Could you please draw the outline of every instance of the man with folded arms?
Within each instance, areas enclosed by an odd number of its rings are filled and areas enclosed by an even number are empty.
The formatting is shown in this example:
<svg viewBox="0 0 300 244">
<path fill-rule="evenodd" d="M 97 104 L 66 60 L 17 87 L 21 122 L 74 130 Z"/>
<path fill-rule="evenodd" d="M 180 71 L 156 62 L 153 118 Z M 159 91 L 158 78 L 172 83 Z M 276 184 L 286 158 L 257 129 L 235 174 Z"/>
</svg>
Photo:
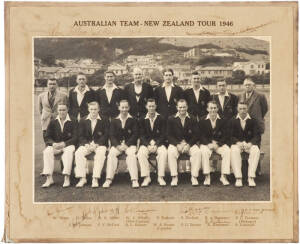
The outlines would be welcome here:
<svg viewBox="0 0 300 244">
<path fill-rule="evenodd" d="M 225 120 L 220 118 L 218 114 L 218 109 L 216 101 L 208 101 L 207 107 L 208 115 L 204 117 L 200 120 L 201 138 L 201 144 L 200 148 L 202 156 L 202 165 L 203 173 L 205 177 L 204 185 L 209 186 L 210 184 L 210 165 L 209 160 L 213 152 L 220 154 L 222 158 L 221 167 L 221 175 L 220 180 L 223 185 L 229 185 L 227 177 L 230 173 L 230 149 L 228 145 L 228 136 L 226 124 Z"/>
<path fill-rule="evenodd" d="M 153 90 L 152 86 L 145 81 L 143 76 L 143 72 L 140 68 L 136 67 L 133 70 L 133 75 L 134 81 L 131 83 L 125 86 L 124 91 L 125 91 L 125 95 L 129 102 L 130 106 L 130 114 L 137 119 L 144 117 L 147 112 L 145 106 L 146 108 L 147 99 L 153 97 Z"/>
<path fill-rule="evenodd" d="M 197 179 L 201 164 L 201 153 L 197 143 L 199 135 L 198 125 L 195 118 L 191 117 L 187 112 L 188 107 L 186 100 L 180 99 L 177 103 L 177 109 L 178 111 L 176 115 L 170 116 L 167 122 L 167 136 L 169 144 L 168 151 L 168 163 L 170 171 L 172 177 L 171 186 L 177 186 L 178 182 L 178 178 L 177 161 L 180 154 L 185 154 L 185 153 L 190 155 L 191 169 L 191 181 L 193 186 L 199 185 Z"/>
<path fill-rule="evenodd" d="M 88 103 L 89 103 L 96 100 L 96 95 L 94 90 L 87 85 L 87 78 L 85 74 L 81 73 L 78 73 L 76 78 L 77 86 L 73 88 L 69 91 L 69 102 L 70 110 L 69 112 L 72 117 L 77 118 L 78 121 L 89 113 L 88 108 Z"/>
<path fill-rule="evenodd" d="M 157 105 L 155 99 L 148 99 L 146 104 L 146 108 L 148 112 L 144 118 L 139 121 L 140 146 L 138 153 L 138 160 L 140 165 L 141 171 L 141 175 L 144 179 L 144 180 L 141 186 L 145 187 L 149 185 L 151 181 L 150 174 L 150 167 L 148 159 L 151 152 L 157 154 L 158 178 L 158 182 L 160 186 L 165 186 L 166 184 L 163 177 L 165 176 L 165 170 L 167 163 L 166 134 L 166 123 L 162 116 L 157 113 L 156 110 Z"/>
<path fill-rule="evenodd" d="M 118 163 L 118 156 L 125 152 L 126 156 L 126 163 L 128 168 L 132 183 L 132 188 L 139 188 L 138 177 L 138 173 L 136 153 L 137 148 L 138 130 L 138 124 L 136 120 L 128 113 L 129 109 L 129 104 L 127 100 L 120 100 L 119 110 L 120 112 L 119 116 L 111 121 L 110 131 L 109 135 L 110 135 L 111 146 L 112 146 L 109 152 L 107 162 L 106 176 L 106 180 L 102 187 L 106 188 L 110 187 L 116 171 Z"/>
<path fill-rule="evenodd" d="M 184 91 L 184 95 L 186 100 L 188 104 L 188 110 L 189 114 L 194 116 L 198 120 L 203 116 L 207 114 L 207 109 L 206 111 L 208 101 L 210 100 L 210 92 L 201 85 L 201 79 L 200 75 L 196 70 L 194 73 L 193 71 L 191 78 L 192 88 L 187 89 Z"/>
<path fill-rule="evenodd" d="M 80 178 L 80 180 L 76 186 L 77 187 L 83 187 L 87 182 L 86 178 L 87 168 L 87 161 L 86 156 L 90 155 L 91 153 L 95 153 L 94 158 L 92 188 L 99 186 L 98 180 L 100 179 L 106 156 L 106 151 L 108 146 L 108 142 L 109 120 L 104 117 L 99 115 L 99 104 L 96 102 L 92 102 L 88 104 L 88 108 L 89 114 L 85 117 L 80 120 L 79 125 L 79 147 L 75 153 L 75 174 L 76 178 Z"/>
<path fill-rule="evenodd" d="M 104 75 L 105 83 L 103 87 L 98 89 L 96 92 L 96 97 L 98 102 L 100 106 L 100 115 L 104 116 L 110 119 L 110 120 L 118 116 L 119 112 L 118 108 L 120 100 L 124 99 L 125 97 L 125 92 L 114 83 L 115 81 L 115 75 L 113 71 L 106 71 Z"/>
<path fill-rule="evenodd" d="M 163 84 L 155 88 L 154 92 L 154 96 L 156 100 L 157 104 L 157 112 L 167 120 L 169 116 L 176 114 L 177 111 L 176 108 L 177 101 L 182 98 L 184 94 L 182 89 L 181 87 L 174 84 L 174 71 L 171 69 L 165 69 L 162 71 L 164 82 L 163 80 Z"/>
<path fill-rule="evenodd" d="M 77 120 L 72 120 L 68 114 L 68 109 L 67 105 L 63 103 L 58 103 L 57 108 L 58 115 L 55 119 L 51 121 L 46 131 L 44 139 L 46 144 L 46 148 L 43 152 L 43 159 L 44 165 L 42 174 L 47 176 L 47 180 L 41 187 L 48 187 L 54 183 L 52 175 L 54 170 L 54 159 L 55 155 L 63 153 L 61 157 L 63 165 L 63 170 L 62 174 L 65 175 L 64 180 L 63 187 L 67 187 L 70 186 L 70 177 L 72 166 L 73 159 L 73 155 L 75 150 L 75 146 L 77 142 Z"/>
<path fill-rule="evenodd" d="M 249 153 L 248 164 L 248 183 L 250 187 L 255 187 L 256 185 L 254 180 L 256 175 L 256 171 L 258 164 L 260 156 L 260 150 L 258 146 L 260 141 L 260 135 L 259 128 L 256 121 L 248 115 L 248 107 L 247 103 L 243 102 L 238 102 L 238 115 L 230 121 L 231 147 L 231 159 L 232 167 L 236 180 L 235 187 L 242 187 L 242 170 L 241 172 L 242 164 L 242 160 L 241 153 L 244 152 Z"/>
</svg>

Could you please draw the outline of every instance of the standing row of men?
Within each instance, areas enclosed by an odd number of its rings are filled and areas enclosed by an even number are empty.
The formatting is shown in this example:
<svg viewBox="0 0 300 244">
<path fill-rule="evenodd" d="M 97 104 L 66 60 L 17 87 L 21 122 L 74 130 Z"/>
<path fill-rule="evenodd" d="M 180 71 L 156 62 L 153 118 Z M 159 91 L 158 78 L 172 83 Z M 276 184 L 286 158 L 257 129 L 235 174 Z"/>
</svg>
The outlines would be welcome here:
<svg viewBox="0 0 300 244">
<path fill-rule="evenodd" d="M 62 161 L 69 162 L 64 167 L 65 179 L 64 186 L 69 186 L 69 171 L 71 158 L 75 150 L 75 145 L 70 143 L 78 135 L 79 147 L 75 153 L 75 174 L 80 180 L 77 186 L 81 188 L 86 182 L 86 155 L 95 152 L 95 158 L 92 187 L 97 187 L 99 178 L 103 167 L 109 138 L 112 146 L 108 155 L 107 166 L 107 178 L 103 186 L 109 187 L 113 179 L 117 164 L 117 156 L 124 152 L 128 155 L 126 160 L 132 181 L 132 187 L 139 187 L 138 182 L 136 152 L 136 140 L 140 137 L 141 145 L 137 154 L 141 168 L 141 175 L 144 179 L 142 185 L 147 186 L 150 182 L 148 157 L 149 153 L 157 152 L 158 170 L 158 182 L 161 186 L 166 184 L 163 178 L 167 160 L 172 178 L 171 185 L 177 185 L 177 159 L 180 153 L 189 153 L 192 167 L 192 175 L 191 180 L 193 185 L 198 185 L 197 177 L 201 166 L 205 175 L 204 185 L 210 185 L 210 175 L 209 158 L 213 150 L 222 155 L 222 169 L 221 182 L 225 185 L 229 184 L 226 177 L 230 168 L 230 160 L 237 179 L 236 186 L 241 186 L 240 163 L 240 156 L 235 156 L 242 151 L 251 152 L 249 161 L 258 162 L 259 156 L 260 137 L 264 129 L 263 117 L 267 111 L 267 104 L 264 96 L 254 91 L 254 82 L 246 78 L 244 84 L 247 92 L 241 96 L 241 103 L 237 107 L 238 98 L 234 95 L 227 92 L 225 81 L 218 82 L 219 93 L 211 97 L 208 90 L 201 86 L 199 73 L 192 73 L 192 88 L 184 91 L 179 87 L 173 84 L 173 70 L 169 69 L 163 72 L 164 83 L 153 91 L 152 87 L 147 83 L 143 82 L 142 71 L 137 68 L 133 72 L 134 82 L 126 86 L 123 91 L 114 84 L 115 75 L 111 71 L 105 74 L 106 84 L 96 92 L 86 85 L 86 77 L 80 73 L 77 77 L 78 86 L 70 90 L 68 103 L 66 97 L 55 88 L 56 81 L 48 80 L 49 92 L 42 93 L 39 97 L 40 110 L 42 115 L 42 125 L 44 132 L 47 147 L 44 151 L 44 174 L 48 175 L 45 187 L 50 186 L 53 182 L 52 175 L 54 164 L 54 154 L 63 153 Z M 237 115 L 241 123 L 234 126 L 229 120 L 236 115 L 237 108 L 246 110 Z M 67 106 L 57 104 L 69 104 L 69 114 L 64 119 L 60 119 L 61 110 L 67 110 Z M 255 186 L 253 172 L 251 168 L 248 181 L 250 186 Z M 80 121 L 78 134 L 76 123 L 71 127 L 71 116 Z M 250 117 L 247 112 L 252 106 L 256 115 Z M 233 133 L 237 133 L 235 141 L 231 147 L 231 155 L 230 148 Z M 142 125 L 138 135 L 138 119 Z M 201 119 L 201 131 L 196 123 Z M 161 139 L 166 134 L 167 142 Z M 50 167 L 45 167 L 45 162 L 47 162 Z M 59 115 L 55 118 L 56 109 Z M 52 117 L 53 121 L 47 126 Z M 248 120 L 252 121 L 249 126 Z M 257 164 L 252 162 L 253 167 Z M 212 98 L 213 102 L 208 103 Z"/>
</svg>

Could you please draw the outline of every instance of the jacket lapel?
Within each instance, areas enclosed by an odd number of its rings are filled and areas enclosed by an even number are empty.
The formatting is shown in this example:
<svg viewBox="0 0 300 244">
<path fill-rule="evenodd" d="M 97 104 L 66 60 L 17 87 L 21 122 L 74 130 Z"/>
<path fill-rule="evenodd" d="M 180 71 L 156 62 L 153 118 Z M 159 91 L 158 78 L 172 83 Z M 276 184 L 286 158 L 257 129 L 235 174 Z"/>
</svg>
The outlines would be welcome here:
<svg viewBox="0 0 300 244">
<path fill-rule="evenodd" d="M 78 108 L 79 106 L 77 98 L 77 92 L 73 91 L 71 94 L 73 99 L 73 102 L 74 100 Z"/>
<path fill-rule="evenodd" d="M 248 109 L 250 109 L 256 99 L 257 99 L 258 95 L 254 90 L 248 102 Z"/>
<path fill-rule="evenodd" d="M 88 119 L 86 120 L 87 126 L 87 130 L 90 136 L 91 134 L 92 136 L 92 132 L 91 123 L 90 119 Z"/>
<path fill-rule="evenodd" d="M 107 103 L 111 104 L 115 101 L 115 97 L 117 94 L 116 95 L 117 92 L 117 88 L 113 90 L 112 95 L 110 102 Z M 107 95 L 106 97 L 107 101 L 108 101 Z M 105 92 L 106 94 L 106 91 Z"/>
<path fill-rule="evenodd" d="M 165 87 L 161 87 L 161 92 L 164 97 L 166 102 L 168 103 L 168 101 Z"/>
<path fill-rule="evenodd" d="M 225 96 L 224 99 L 223 110 L 225 110 L 225 108 L 227 105 L 231 97 L 230 94 L 229 96 Z"/>
<path fill-rule="evenodd" d="M 216 99 L 214 99 L 217 104 L 219 110 L 222 111 L 223 111 L 219 98 L 219 97 L 216 93 L 215 98 Z"/>
</svg>

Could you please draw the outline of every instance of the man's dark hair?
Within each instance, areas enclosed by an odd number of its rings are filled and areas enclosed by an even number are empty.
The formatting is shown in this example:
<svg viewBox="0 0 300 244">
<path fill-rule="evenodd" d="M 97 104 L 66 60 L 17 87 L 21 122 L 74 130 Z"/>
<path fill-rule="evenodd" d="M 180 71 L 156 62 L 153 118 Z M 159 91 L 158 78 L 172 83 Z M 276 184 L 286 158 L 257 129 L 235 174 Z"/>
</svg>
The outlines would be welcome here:
<svg viewBox="0 0 300 244">
<path fill-rule="evenodd" d="M 178 103 L 180 103 L 185 102 L 186 104 L 187 105 L 188 105 L 186 100 L 182 98 L 178 100 L 176 104 L 178 105 Z"/>
<path fill-rule="evenodd" d="M 115 77 L 116 76 L 114 72 L 112 71 L 108 71 L 110 70 L 106 71 L 104 74 L 104 78 L 106 75 L 107 74 L 111 74 Z"/>
<path fill-rule="evenodd" d="M 210 105 L 208 104 L 212 104 L 217 106 L 217 104 L 215 100 L 211 100 L 207 103 L 207 107 Z"/>
<path fill-rule="evenodd" d="M 156 104 L 157 104 L 155 99 L 153 98 L 148 98 L 146 104 L 153 102 Z"/>
<path fill-rule="evenodd" d="M 169 68 L 165 69 L 164 68 L 162 72 L 163 76 L 166 72 L 170 72 L 173 76 L 174 74 L 174 73 L 173 69 Z"/>
</svg>

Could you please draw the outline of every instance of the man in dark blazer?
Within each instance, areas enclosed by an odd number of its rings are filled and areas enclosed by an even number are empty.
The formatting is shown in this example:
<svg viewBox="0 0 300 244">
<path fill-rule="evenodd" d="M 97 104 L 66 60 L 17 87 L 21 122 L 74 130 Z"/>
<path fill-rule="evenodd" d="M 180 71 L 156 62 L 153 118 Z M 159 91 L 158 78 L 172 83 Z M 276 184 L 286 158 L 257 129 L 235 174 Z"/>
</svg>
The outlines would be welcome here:
<svg viewBox="0 0 300 244">
<path fill-rule="evenodd" d="M 62 154 L 61 157 L 63 165 L 63 170 L 62 174 L 65 175 L 64 180 L 63 187 L 68 187 L 70 184 L 70 177 L 72 166 L 73 156 L 77 142 L 77 122 L 75 119 L 71 119 L 68 113 L 68 109 L 67 104 L 63 103 L 59 103 L 57 106 L 58 117 L 50 122 L 45 134 L 44 140 L 45 140 L 46 147 L 43 153 L 43 170 L 42 174 L 47 176 L 47 180 L 41 187 L 48 187 L 54 183 L 52 175 L 54 170 L 54 156 L 57 154 Z"/>
<path fill-rule="evenodd" d="M 140 119 L 139 124 L 140 145 L 138 153 L 138 160 L 141 170 L 141 175 L 144 179 L 142 186 L 147 186 L 151 183 L 150 172 L 150 167 L 148 159 L 151 152 L 157 154 L 158 182 L 161 187 L 166 185 L 164 178 L 165 174 L 165 170 L 167 163 L 166 133 L 166 122 L 164 118 L 155 111 L 157 106 L 155 100 L 150 98 L 147 101 L 146 107 L 148 112 L 144 118 Z"/>
<path fill-rule="evenodd" d="M 154 90 L 154 96 L 156 100 L 157 104 L 157 112 L 163 116 L 167 119 L 169 116 L 173 115 L 177 112 L 176 105 L 178 100 L 182 98 L 183 98 L 183 92 L 182 88 L 178 86 L 173 83 L 173 78 L 174 73 L 172 69 L 166 69 L 162 71 L 163 75 L 164 83 L 158 87 Z"/>
<path fill-rule="evenodd" d="M 208 90 L 201 86 L 201 81 L 200 76 L 197 72 L 193 72 L 191 78 L 192 88 L 188 89 L 184 91 L 184 96 L 188 104 L 188 113 L 192 115 L 197 118 L 198 121 L 202 116 L 203 116 L 207 114 L 207 104 L 210 99 L 210 93 Z"/>
<path fill-rule="evenodd" d="M 46 131 L 47 128 L 51 120 L 56 118 L 57 116 L 57 105 L 60 103 L 68 104 L 68 99 L 67 94 L 64 93 L 58 90 L 57 85 L 57 80 L 55 79 L 49 79 L 47 82 L 47 86 L 48 90 L 42 93 L 38 96 L 39 112 L 41 116 L 41 124 L 43 132 L 43 136 L 45 135 Z"/>
<path fill-rule="evenodd" d="M 75 153 L 75 174 L 76 178 L 80 178 L 80 180 L 76 186 L 77 187 L 83 187 L 86 183 L 86 175 L 87 161 L 86 156 L 92 153 L 96 153 L 95 154 L 94 158 L 92 187 L 98 187 L 99 185 L 98 180 L 100 179 L 106 156 L 107 146 L 108 148 L 108 142 L 109 120 L 104 117 L 99 115 L 99 104 L 95 101 L 88 104 L 89 114 L 85 117 L 80 120 L 79 125 L 79 147 Z"/>
<path fill-rule="evenodd" d="M 264 94 L 262 94 L 258 93 L 255 89 L 255 84 L 251 78 L 246 78 L 244 81 L 244 85 L 245 91 L 239 98 L 240 101 L 245 101 L 248 105 L 248 112 L 251 118 L 255 119 L 257 122 L 260 134 L 263 134 L 265 129 L 265 125 L 264 118 L 266 114 L 268 111 L 268 106 L 266 98 Z"/>
<path fill-rule="evenodd" d="M 110 120 L 118 116 L 119 112 L 118 108 L 120 100 L 124 99 L 125 98 L 125 94 L 123 90 L 114 84 L 115 78 L 115 74 L 111 71 L 106 71 L 104 75 L 105 83 L 103 87 L 98 89 L 96 93 L 97 93 L 97 100 L 100 106 L 100 115 L 109 118 Z"/>
<path fill-rule="evenodd" d="M 237 96 L 227 91 L 227 85 L 225 80 L 219 80 L 221 81 L 217 81 L 217 88 L 218 92 L 216 94 L 212 95 L 212 99 L 216 102 L 218 109 L 218 113 L 220 117 L 226 121 L 228 121 L 235 116 L 236 116 L 237 112 L 237 108 L 238 98 Z"/>
<path fill-rule="evenodd" d="M 126 163 L 128 168 L 132 183 L 133 188 L 139 188 L 138 177 L 137 159 L 136 157 L 138 133 L 138 125 L 137 120 L 132 117 L 129 113 L 129 104 L 127 100 L 121 100 L 119 106 L 120 115 L 111 121 L 110 132 L 109 134 L 111 143 L 111 147 L 108 156 L 107 163 L 106 176 L 106 180 L 102 187 L 106 188 L 110 187 L 116 171 L 118 163 L 118 156 L 125 152 L 126 156 Z"/>
<path fill-rule="evenodd" d="M 256 170 L 259 162 L 260 154 L 260 150 L 258 146 L 260 141 L 260 137 L 259 128 L 256 120 L 252 118 L 248 113 L 248 107 L 247 103 L 239 102 L 238 105 L 238 115 L 230 121 L 230 130 L 231 152 L 231 161 L 232 167 L 236 180 L 235 187 L 242 187 L 242 174 L 241 170 L 242 166 L 242 162 L 241 153 L 244 152 L 249 153 L 248 164 L 248 183 L 250 187 L 255 187 L 256 185 L 254 180 L 256 175 Z"/>
<path fill-rule="evenodd" d="M 125 91 L 125 95 L 129 102 L 130 106 L 130 112 L 129 110 L 130 115 L 136 118 L 137 119 L 139 119 L 144 116 L 147 112 L 146 108 L 146 103 L 148 98 L 153 98 L 153 89 L 150 84 L 146 83 L 143 78 L 143 73 L 141 69 L 137 67 L 133 69 L 133 75 L 134 81 L 131 83 L 126 85 L 124 91 Z"/>
<path fill-rule="evenodd" d="M 177 186 L 178 182 L 178 177 L 177 162 L 179 155 L 185 153 L 190 155 L 191 169 L 191 181 L 193 186 L 198 185 L 197 177 L 201 166 L 201 153 L 199 148 L 197 144 L 196 144 L 199 139 L 199 131 L 197 122 L 195 118 L 191 116 L 187 113 L 188 108 L 187 103 L 184 99 L 180 99 L 177 103 L 177 109 L 178 111 L 176 115 L 170 116 L 167 122 L 167 136 L 169 144 L 168 149 L 168 163 L 170 171 L 172 177 L 171 186 Z"/>
<path fill-rule="evenodd" d="M 88 115 L 88 103 L 93 102 L 91 101 L 96 101 L 95 92 L 94 90 L 87 86 L 87 79 L 85 74 L 79 73 L 77 76 L 76 80 L 78 85 L 74 88 L 72 88 L 69 92 L 69 105 L 70 107 L 69 112 L 72 117 L 77 118 L 78 121 L 82 118 Z"/>
<path fill-rule="evenodd" d="M 207 107 L 208 115 L 204 116 L 200 121 L 201 137 L 200 142 L 201 144 L 200 148 L 202 156 L 202 165 L 203 173 L 205 177 L 204 185 L 209 186 L 210 184 L 210 163 L 209 161 L 212 153 L 215 152 L 221 155 L 222 159 L 221 166 L 221 175 L 220 180 L 223 185 L 229 185 L 227 177 L 230 173 L 230 149 L 228 145 L 229 135 L 225 120 L 220 118 L 218 114 L 218 108 L 217 104 L 214 100 L 208 102 Z"/>
</svg>

